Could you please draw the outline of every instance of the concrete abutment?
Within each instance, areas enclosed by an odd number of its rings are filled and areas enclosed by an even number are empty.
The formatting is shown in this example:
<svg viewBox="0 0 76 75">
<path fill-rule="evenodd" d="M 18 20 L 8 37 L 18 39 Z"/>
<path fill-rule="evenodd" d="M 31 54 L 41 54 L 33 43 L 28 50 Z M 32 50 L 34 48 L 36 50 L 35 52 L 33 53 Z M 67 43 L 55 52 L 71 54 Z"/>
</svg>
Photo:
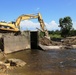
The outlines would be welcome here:
<svg viewBox="0 0 76 75">
<path fill-rule="evenodd" d="M 38 44 L 38 32 L 36 31 L 31 31 L 33 32 L 27 31 L 26 31 L 20 35 L 15 36 L 13 35 L 9 36 L 11 35 L 5 35 L 5 36 L 1 38 L 0 43 L 1 41 L 0 47 L 3 52 L 4 50 L 5 55 L 6 54 L 18 51 L 23 50 L 29 49 L 33 49 L 37 48 Z"/>
</svg>

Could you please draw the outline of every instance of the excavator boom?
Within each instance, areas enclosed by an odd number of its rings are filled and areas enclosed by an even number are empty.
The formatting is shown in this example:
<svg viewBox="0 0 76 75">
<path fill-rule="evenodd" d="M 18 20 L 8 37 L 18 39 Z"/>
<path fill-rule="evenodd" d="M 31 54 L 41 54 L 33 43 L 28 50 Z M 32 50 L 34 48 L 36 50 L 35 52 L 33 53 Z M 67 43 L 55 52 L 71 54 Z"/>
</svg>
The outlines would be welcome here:
<svg viewBox="0 0 76 75">
<path fill-rule="evenodd" d="M 20 26 L 21 19 L 22 20 L 27 20 L 36 18 L 39 17 L 32 14 L 29 15 L 22 15 L 18 17 L 15 23 L 16 26 Z"/>
</svg>

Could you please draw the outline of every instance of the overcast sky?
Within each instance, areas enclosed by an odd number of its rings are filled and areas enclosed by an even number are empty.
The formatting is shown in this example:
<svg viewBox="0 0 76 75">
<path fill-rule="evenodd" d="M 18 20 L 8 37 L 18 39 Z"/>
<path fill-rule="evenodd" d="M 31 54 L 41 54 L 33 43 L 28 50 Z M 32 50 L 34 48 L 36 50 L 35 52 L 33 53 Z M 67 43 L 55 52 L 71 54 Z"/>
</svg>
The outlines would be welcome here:
<svg viewBox="0 0 76 75">
<path fill-rule="evenodd" d="M 59 26 L 59 18 L 62 18 L 66 16 L 70 16 L 72 18 L 73 24 L 73 26 L 76 30 L 76 0 L 0 0 L 0 21 L 4 20 L 8 22 L 11 21 L 15 21 L 20 15 L 25 14 L 34 14 L 40 12 L 45 23 L 48 30 L 54 30 L 59 29 L 58 24 Z M 21 21 L 20 26 L 22 30 L 36 30 L 36 27 L 40 28 L 40 26 L 37 19 L 35 20 L 27 20 Z"/>
</svg>

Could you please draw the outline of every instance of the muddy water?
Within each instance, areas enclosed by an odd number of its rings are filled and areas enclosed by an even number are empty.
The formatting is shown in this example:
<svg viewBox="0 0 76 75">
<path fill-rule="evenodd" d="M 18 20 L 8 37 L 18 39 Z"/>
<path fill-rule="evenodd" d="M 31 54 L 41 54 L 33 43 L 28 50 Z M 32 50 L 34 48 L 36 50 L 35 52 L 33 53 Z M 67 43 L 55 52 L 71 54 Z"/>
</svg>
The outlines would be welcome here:
<svg viewBox="0 0 76 75">
<path fill-rule="evenodd" d="M 7 70 L 7 75 L 76 75 L 76 50 L 58 50 L 60 51 L 54 50 L 47 51 L 35 50 L 26 50 L 22 51 L 10 54 L 6 56 L 6 59 L 11 58 L 15 58 L 20 59 L 26 62 L 27 64 L 23 67 L 19 67 L 12 70 Z"/>
</svg>

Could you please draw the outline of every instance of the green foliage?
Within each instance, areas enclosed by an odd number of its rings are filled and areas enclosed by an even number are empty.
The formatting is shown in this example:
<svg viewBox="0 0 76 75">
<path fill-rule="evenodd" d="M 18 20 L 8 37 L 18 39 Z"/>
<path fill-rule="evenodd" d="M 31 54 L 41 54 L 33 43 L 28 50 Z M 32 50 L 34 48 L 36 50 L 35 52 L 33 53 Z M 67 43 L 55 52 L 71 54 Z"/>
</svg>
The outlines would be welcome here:
<svg viewBox="0 0 76 75">
<path fill-rule="evenodd" d="M 55 34 L 50 34 L 50 37 L 53 38 L 62 38 L 61 35 Z"/>
<path fill-rule="evenodd" d="M 69 36 L 76 36 L 76 30 L 72 29 L 69 33 Z"/>
<path fill-rule="evenodd" d="M 52 29 L 52 31 L 48 31 L 50 35 L 51 34 L 54 35 L 55 34 L 60 35 L 61 32 L 58 30 L 53 31 Z"/>
<path fill-rule="evenodd" d="M 45 33 L 44 32 L 40 32 L 39 35 L 39 37 L 44 37 L 45 35 Z"/>
<path fill-rule="evenodd" d="M 69 36 L 69 32 L 71 31 L 73 23 L 72 24 L 72 20 L 71 17 L 67 16 L 68 17 L 60 18 L 59 20 L 59 24 L 61 25 L 59 25 L 61 28 L 61 36 L 64 37 Z"/>
<path fill-rule="evenodd" d="M 52 38 L 62 38 L 60 34 L 61 32 L 58 30 L 54 30 L 56 31 L 49 31 L 49 36 Z"/>
</svg>

